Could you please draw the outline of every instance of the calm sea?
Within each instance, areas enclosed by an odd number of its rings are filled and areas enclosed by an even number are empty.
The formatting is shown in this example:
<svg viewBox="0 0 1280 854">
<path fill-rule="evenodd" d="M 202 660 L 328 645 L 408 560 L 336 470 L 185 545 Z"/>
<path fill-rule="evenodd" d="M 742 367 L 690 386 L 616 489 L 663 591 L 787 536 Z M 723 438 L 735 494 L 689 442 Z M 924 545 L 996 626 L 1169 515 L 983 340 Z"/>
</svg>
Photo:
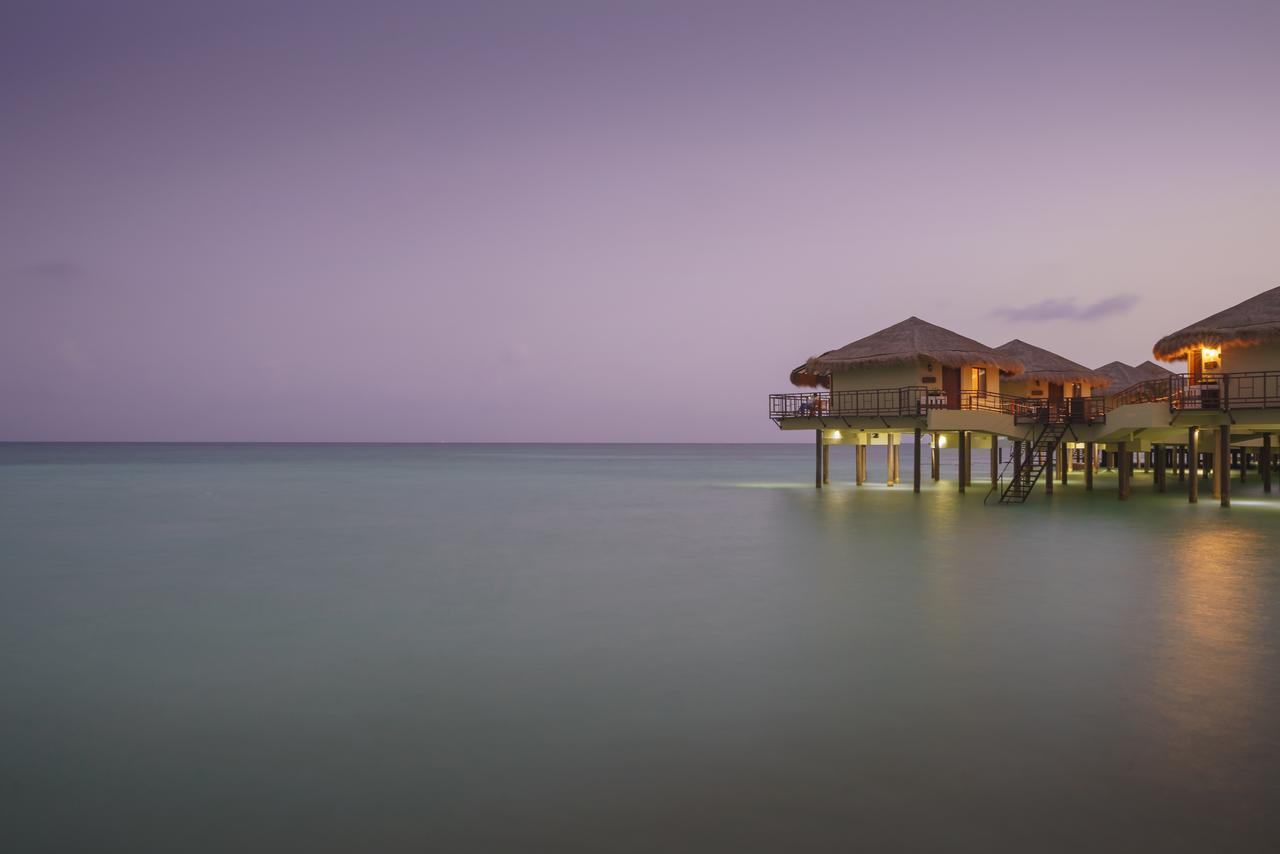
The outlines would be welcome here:
<svg viewBox="0 0 1280 854">
<path fill-rule="evenodd" d="M 1188 506 L 1177 487 L 1159 497 L 1141 475 L 1125 505 L 1106 475 L 1091 496 L 1078 483 L 1021 507 L 983 507 L 983 488 L 958 496 L 950 457 L 940 487 L 852 487 L 852 451 L 833 448 L 833 488 L 813 490 L 811 445 L 787 446 L 0 445 L 0 849 L 7 851 L 994 851 L 1260 851 L 1280 848 L 1280 493 L 1264 501 L 1256 478 L 1235 488 L 1235 507 Z"/>
</svg>

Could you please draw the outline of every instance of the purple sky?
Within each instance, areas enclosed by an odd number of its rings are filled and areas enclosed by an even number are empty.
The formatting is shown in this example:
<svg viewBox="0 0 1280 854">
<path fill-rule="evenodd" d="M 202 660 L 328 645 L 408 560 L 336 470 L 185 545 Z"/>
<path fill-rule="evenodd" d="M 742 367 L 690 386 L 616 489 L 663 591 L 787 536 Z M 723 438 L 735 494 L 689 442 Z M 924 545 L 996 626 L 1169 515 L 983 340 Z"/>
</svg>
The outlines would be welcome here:
<svg viewBox="0 0 1280 854">
<path fill-rule="evenodd" d="M 1015 335 L 1091 365 L 1144 359 L 1156 337 L 1280 282 L 1280 3 L 982 4 L 475 2 L 9 2 L 0 21 L 0 440 L 786 441 L 765 417 L 767 393 L 788 390 L 787 372 L 801 360 L 914 314 L 995 345 Z"/>
</svg>

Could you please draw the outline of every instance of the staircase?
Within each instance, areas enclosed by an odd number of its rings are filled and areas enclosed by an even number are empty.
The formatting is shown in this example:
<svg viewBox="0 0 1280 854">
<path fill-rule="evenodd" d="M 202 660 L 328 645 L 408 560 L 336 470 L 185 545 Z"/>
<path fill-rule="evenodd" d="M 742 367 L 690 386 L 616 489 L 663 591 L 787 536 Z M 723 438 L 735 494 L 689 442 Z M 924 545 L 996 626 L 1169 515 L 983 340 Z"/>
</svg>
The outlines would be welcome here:
<svg viewBox="0 0 1280 854">
<path fill-rule="evenodd" d="M 1005 464 L 1005 471 L 1012 467 L 1016 474 L 1000 494 L 999 504 L 1020 504 L 1025 502 L 1046 467 L 1051 455 L 1056 449 L 1068 430 L 1068 425 L 1065 420 L 1054 420 L 1045 424 L 1030 447 L 1029 458 L 1024 458 L 1019 469 L 1013 457 Z M 1005 472 L 1001 472 L 998 484 L 1004 482 Z M 987 499 L 999 488 L 997 484 L 988 494 Z"/>
</svg>

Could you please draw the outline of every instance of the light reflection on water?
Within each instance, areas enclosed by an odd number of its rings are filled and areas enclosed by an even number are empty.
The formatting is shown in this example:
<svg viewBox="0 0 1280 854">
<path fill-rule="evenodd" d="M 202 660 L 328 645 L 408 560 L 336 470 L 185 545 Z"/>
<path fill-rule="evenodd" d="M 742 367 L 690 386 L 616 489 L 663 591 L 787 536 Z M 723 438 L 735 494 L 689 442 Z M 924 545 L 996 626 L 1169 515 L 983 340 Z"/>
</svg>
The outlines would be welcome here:
<svg viewBox="0 0 1280 854">
<path fill-rule="evenodd" d="M 981 483 L 959 497 L 949 459 L 942 482 L 912 493 L 908 454 L 901 484 L 885 487 L 881 459 L 870 459 L 872 484 L 852 486 L 850 454 L 833 455 L 831 488 L 812 489 L 812 447 L 0 446 L 0 652 L 8 847 L 18 850 L 729 850 L 1265 850 L 1279 838 L 1271 804 L 1280 788 L 1280 583 L 1273 509 L 1256 482 L 1237 487 L 1232 510 L 1153 493 L 1140 475 L 1132 501 L 1116 502 L 1114 476 L 1100 476 L 1093 496 L 1073 484 L 1018 508 L 984 507 Z"/>
</svg>

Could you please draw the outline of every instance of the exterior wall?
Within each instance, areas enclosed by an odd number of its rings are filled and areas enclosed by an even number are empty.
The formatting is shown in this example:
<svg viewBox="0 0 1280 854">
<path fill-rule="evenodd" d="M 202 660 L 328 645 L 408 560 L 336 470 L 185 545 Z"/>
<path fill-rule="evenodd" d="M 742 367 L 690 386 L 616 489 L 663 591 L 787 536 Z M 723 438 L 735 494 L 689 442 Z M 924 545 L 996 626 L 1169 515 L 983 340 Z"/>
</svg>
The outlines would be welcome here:
<svg viewBox="0 0 1280 854">
<path fill-rule="evenodd" d="M 1008 395 L 1036 399 L 1048 399 L 1049 383 L 1044 381 L 1020 380 L 1015 381 L 1006 379 L 1002 387 L 1003 393 Z M 1082 383 L 1082 397 L 1090 397 L 1092 393 L 1092 386 L 1088 383 Z M 1071 384 L 1064 383 L 1064 397 L 1071 397 Z M 1038 391 L 1039 395 L 1032 393 Z M 1113 390 L 1108 389 L 1108 394 Z"/>
<path fill-rule="evenodd" d="M 943 386 L 942 366 L 935 362 L 921 360 L 914 365 L 904 364 L 852 369 L 832 375 L 832 391 L 897 388 L 913 386 L 922 386 L 940 392 Z M 987 392 L 998 393 L 1002 390 L 999 371 L 993 366 L 987 369 Z M 973 391 L 973 376 L 969 365 L 961 368 L 961 391 Z M 925 378 L 933 378 L 927 383 Z"/>
<path fill-rule="evenodd" d="M 1221 357 L 1221 372 L 1280 371 L 1280 340 L 1249 347 L 1224 348 Z"/>
<path fill-rule="evenodd" d="M 869 389 L 883 389 L 925 385 L 921 380 L 926 375 L 923 371 L 923 365 L 898 364 L 854 369 L 832 374 L 832 391 L 845 391 Z M 940 373 L 937 377 L 940 386 Z"/>
</svg>

